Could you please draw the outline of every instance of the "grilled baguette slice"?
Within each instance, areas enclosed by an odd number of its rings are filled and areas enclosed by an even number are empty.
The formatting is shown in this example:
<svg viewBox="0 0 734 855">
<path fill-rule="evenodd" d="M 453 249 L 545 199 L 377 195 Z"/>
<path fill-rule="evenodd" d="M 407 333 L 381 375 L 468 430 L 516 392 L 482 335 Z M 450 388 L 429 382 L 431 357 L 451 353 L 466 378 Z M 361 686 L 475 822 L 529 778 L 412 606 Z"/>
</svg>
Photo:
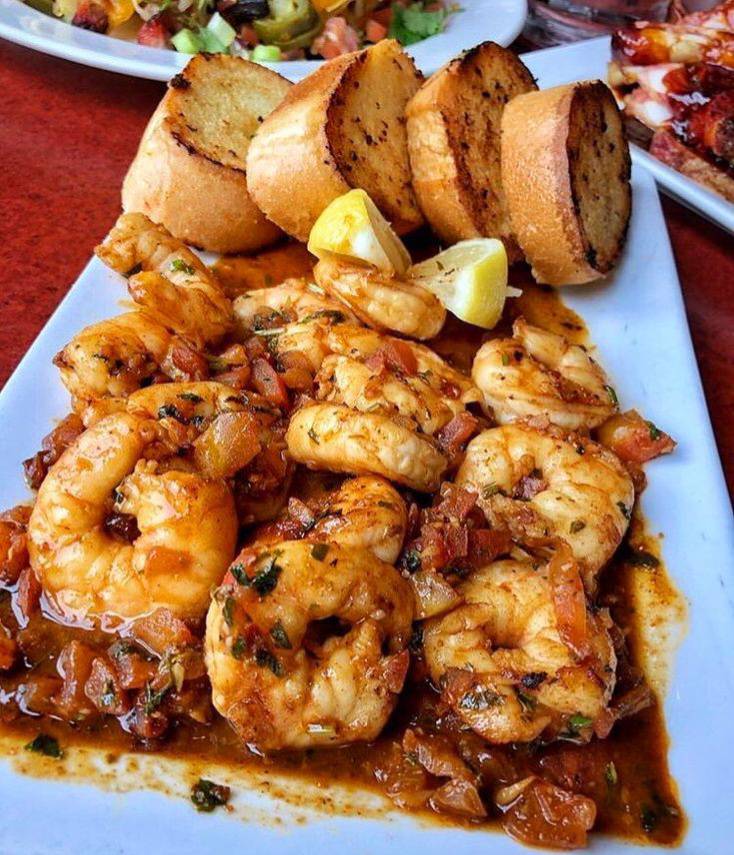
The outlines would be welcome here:
<svg viewBox="0 0 734 855">
<path fill-rule="evenodd" d="M 508 104 L 503 114 L 501 147 L 502 179 L 513 230 L 538 282 L 552 285 L 579 284 L 600 278 L 612 270 L 624 246 L 631 211 L 630 158 L 621 116 L 611 91 L 600 80 L 576 83 L 521 95 Z"/>
<path fill-rule="evenodd" d="M 233 56 L 199 54 L 190 60 L 183 72 L 172 79 L 166 94 L 151 118 L 123 184 L 122 201 L 124 211 L 144 213 L 156 222 L 163 225 L 176 237 L 203 249 L 224 253 L 252 251 L 273 242 L 282 234 L 254 204 L 246 189 L 245 160 L 251 137 L 265 117 L 282 99 L 291 87 L 290 83 L 276 73 L 257 64 Z"/>
<path fill-rule="evenodd" d="M 365 190 L 399 233 L 407 233 L 424 222 L 411 185 L 404 115 L 405 105 L 419 87 L 421 78 L 411 59 L 394 40 L 384 40 L 367 49 L 337 57 L 294 86 L 280 106 L 263 122 L 250 146 L 247 161 L 248 188 L 253 199 L 272 221 L 300 241 L 306 241 L 316 219 L 331 201 L 356 186 Z"/>
<path fill-rule="evenodd" d="M 475 237 L 497 237 L 504 242 L 510 260 L 519 260 L 521 254 L 512 236 L 501 181 L 500 156 L 500 122 L 505 106 L 514 96 L 537 89 L 533 76 L 514 53 L 492 42 L 484 42 L 451 61 L 432 76 L 411 100 L 406 110 L 408 143 L 413 185 L 421 209 L 436 234 L 448 244 Z"/>
</svg>

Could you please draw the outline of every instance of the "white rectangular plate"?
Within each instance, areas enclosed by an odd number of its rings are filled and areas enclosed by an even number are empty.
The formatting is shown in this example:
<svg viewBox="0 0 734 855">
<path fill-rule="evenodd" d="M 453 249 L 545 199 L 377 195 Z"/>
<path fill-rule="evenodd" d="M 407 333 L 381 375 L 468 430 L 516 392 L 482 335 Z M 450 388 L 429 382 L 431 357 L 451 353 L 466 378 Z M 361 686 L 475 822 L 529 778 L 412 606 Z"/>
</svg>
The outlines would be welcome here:
<svg viewBox="0 0 734 855">
<path fill-rule="evenodd" d="M 654 532 L 664 532 L 663 552 L 671 573 L 690 604 L 690 631 L 679 652 L 672 685 L 664 707 L 672 743 L 670 762 L 691 827 L 680 853 L 698 854 L 730 852 L 731 772 L 734 765 L 731 714 L 734 704 L 734 524 L 689 336 L 679 286 L 654 183 L 646 172 L 634 169 L 634 211 L 627 250 L 617 273 L 602 284 L 568 289 L 563 298 L 586 319 L 603 365 L 608 369 L 624 407 L 636 407 L 679 440 L 675 454 L 652 463 L 642 505 Z M 490 852 L 505 855 L 527 851 L 502 835 L 423 825 L 405 816 L 388 821 L 350 817 L 323 816 L 303 825 L 285 821 L 283 827 L 219 815 L 199 816 L 184 799 L 174 800 L 149 791 L 116 796 L 88 786 L 26 778 L 15 774 L 7 763 L 0 763 L 0 852 L 67 855 L 104 853 L 174 855 L 251 852 L 341 854 L 422 852 L 461 855 Z M 21 461 L 35 452 L 53 420 L 68 412 L 68 398 L 51 363 L 52 356 L 84 325 L 117 314 L 125 293 L 122 279 L 93 259 L 82 274 L 0 394 L 0 507 L 5 508 L 29 497 L 21 478 Z M 240 794 L 239 802 L 266 809 L 270 816 L 287 816 L 288 810 L 255 792 Z M 619 841 L 597 839 L 593 851 L 609 855 L 631 851 Z"/>
<path fill-rule="evenodd" d="M 523 55 L 522 59 L 534 74 L 541 79 L 543 88 L 582 79 L 598 78 L 606 81 L 607 65 L 611 58 L 610 37 L 602 37 L 566 46 L 556 47 Z M 665 193 L 691 208 L 730 232 L 734 233 L 734 204 L 673 169 L 655 158 L 639 146 L 631 145 L 632 160 L 652 173 L 661 188 Z"/>
</svg>

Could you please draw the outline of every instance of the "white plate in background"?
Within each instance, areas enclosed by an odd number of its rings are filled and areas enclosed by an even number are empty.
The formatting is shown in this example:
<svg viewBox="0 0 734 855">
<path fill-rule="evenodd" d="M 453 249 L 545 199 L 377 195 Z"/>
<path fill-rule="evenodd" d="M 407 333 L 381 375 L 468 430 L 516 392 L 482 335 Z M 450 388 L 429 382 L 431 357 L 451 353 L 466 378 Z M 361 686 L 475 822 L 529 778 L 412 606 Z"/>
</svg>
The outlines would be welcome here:
<svg viewBox="0 0 734 855">
<path fill-rule="evenodd" d="M 191 56 L 171 50 L 140 46 L 136 42 L 84 30 L 36 10 L 18 0 L 0 0 L 0 37 L 39 51 L 86 65 L 143 78 L 166 81 L 183 68 Z M 461 11 L 450 16 L 442 33 L 407 48 L 423 72 L 431 73 L 460 52 L 484 40 L 492 40 L 507 47 L 515 39 L 523 27 L 527 11 L 526 0 L 465 0 Z M 290 80 L 298 81 L 323 64 L 318 60 L 302 60 L 266 64 Z"/>
<path fill-rule="evenodd" d="M 602 37 L 566 46 L 555 47 L 522 55 L 522 59 L 534 74 L 542 79 L 544 88 L 581 79 L 599 78 L 606 81 L 607 65 L 611 58 L 610 37 Z M 734 204 L 658 160 L 634 143 L 630 148 L 633 161 L 651 172 L 663 192 L 704 216 L 729 232 L 734 233 Z"/>
<path fill-rule="evenodd" d="M 731 719 L 734 697 L 734 522 L 692 349 L 680 289 L 655 185 L 650 175 L 637 167 L 633 170 L 634 205 L 627 249 L 616 273 L 600 284 L 564 289 L 563 299 L 584 318 L 624 408 L 636 407 L 679 441 L 675 453 L 648 465 L 649 484 L 641 504 L 653 532 L 664 532 L 663 554 L 670 573 L 690 604 L 690 628 L 676 658 L 671 688 L 665 700 L 665 716 L 671 740 L 669 760 L 691 826 L 678 855 L 712 855 L 731 851 L 731 771 L 734 765 Z M 531 852 L 499 834 L 422 824 L 408 816 L 391 816 L 390 821 L 326 814 L 304 824 L 295 822 L 286 806 L 255 791 L 238 791 L 237 802 L 251 809 L 249 822 L 223 815 L 198 815 L 186 801 L 144 791 L 116 796 L 91 786 L 21 777 L 5 762 L 0 762 L 0 853 L 32 855 L 144 855 L 200 855 L 205 852 L 342 855 L 405 855 L 414 851 L 426 855 L 518 855 Z M 21 461 L 35 452 L 53 420 L 69 411 L 68 396 L 50 359 L 84 325 L 120 313 L 119 301 L 126 295 L 123 279 L 93 258 L 26 355 L 0 396 L 0 509 L 29 498 L 22 479 Z M 594 838 L 593 851 L 602 855 L 629 855 L 631 846 L 611 839 Z M 255 819 L 257 808 L 283 820 L 280 828 Z M 643 849 L 644 855 L 671 850 Z"/>
</svg>

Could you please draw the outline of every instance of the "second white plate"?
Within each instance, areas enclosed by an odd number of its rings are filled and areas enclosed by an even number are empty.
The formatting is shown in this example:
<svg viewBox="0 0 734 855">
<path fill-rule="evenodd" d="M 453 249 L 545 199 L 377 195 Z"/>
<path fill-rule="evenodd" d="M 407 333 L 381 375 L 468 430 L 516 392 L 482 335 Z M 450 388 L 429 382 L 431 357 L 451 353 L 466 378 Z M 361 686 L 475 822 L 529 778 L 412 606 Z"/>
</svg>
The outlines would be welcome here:
<svg viewBox="0 0 734 855">
<path fill-rule="evenodd" d="M 0 0 L 0 37 L 39 51 L 86 65 L 143 78 L 166 81 L 182 69 L 190 57 L 175 51 L 142 46 L 134 42 L 84 30 L 42 13 L 17 0 Z M 407 49 L 424 73 L 431 73 L 460 52 L 484 40 L 491 40 L 507 47 L 523 28 L 527 10 L 526 0 L 467 0 L 461 11 L 449 18 L 445 31 Z M 267 65 L 292 81 L 300 80 L 323 64 L 317 60 L 275 62 Z"/>
</svg>

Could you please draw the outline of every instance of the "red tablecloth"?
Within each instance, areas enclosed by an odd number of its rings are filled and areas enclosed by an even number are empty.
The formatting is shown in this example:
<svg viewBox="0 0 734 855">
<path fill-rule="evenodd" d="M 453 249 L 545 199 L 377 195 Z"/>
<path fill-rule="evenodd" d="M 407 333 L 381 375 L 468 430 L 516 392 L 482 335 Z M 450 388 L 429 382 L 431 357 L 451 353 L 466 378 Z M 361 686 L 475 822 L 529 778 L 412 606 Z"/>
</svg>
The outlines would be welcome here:
<svg viewBox="0 0 734 855">
<path fill-rule="evenodd" d="M 3 104 L 0 125 L 0 381 L 3 384 L 119 213 L 119 187 L 147 119 L 164 91 L 163 84 L 130 78 L 73 64 L 0 41 L 0 95 Z M 730 489 L 734 486 L 734 238 L 668 199 L 664 199 L 665 215 L 683 287 L 692 334 L 712 418 Z"/>
</svg>

